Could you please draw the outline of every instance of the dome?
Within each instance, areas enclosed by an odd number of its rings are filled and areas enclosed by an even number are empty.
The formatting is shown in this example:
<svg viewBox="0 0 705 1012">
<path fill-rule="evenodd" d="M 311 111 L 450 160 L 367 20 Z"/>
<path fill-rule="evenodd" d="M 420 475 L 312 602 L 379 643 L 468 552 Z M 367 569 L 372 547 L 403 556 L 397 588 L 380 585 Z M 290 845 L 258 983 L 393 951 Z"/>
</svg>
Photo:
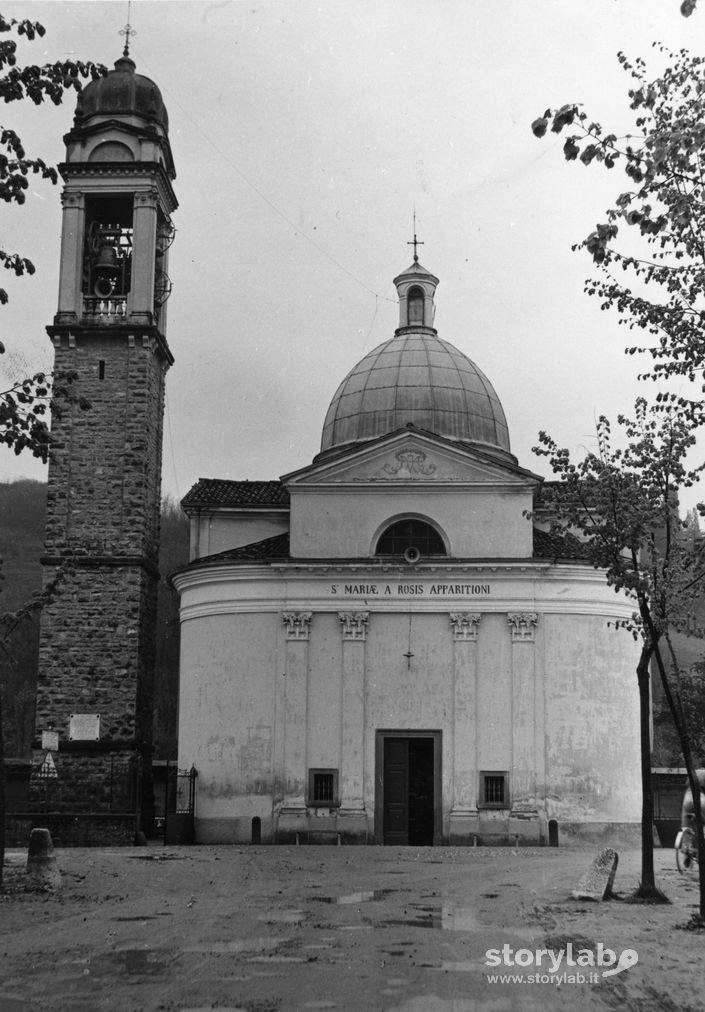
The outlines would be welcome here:
<svg viewBox="0 0 705 1012">
<path fill-rule="evenodd" d="M 433 327 L 400 327 L 395 336 L 366 355 L 347 375 L 336 392 L 328 410 L 323 428 L 321 451 L 378 437 L 410 424 L 449 439 L 477 444 L 490 451 L 510 454 L 510 441 L 505 415 L 494 388 L 479 368 L 453 345 L 439 338 Z"/>
<path fill-rule="evenodd" d="M 159 88 L 152 80 L 135 72 L 136 65 L 130 57 L 124 55 L 115 62 L 115 68 L 105 76 L 91 81 L 81 92 L 78 99 L 75 117 L 75 126 L 83 125 L 85 121 L 94 116 L 132 115 L 160 125 L 168 133 L 168 115 Z"/>
</svg>

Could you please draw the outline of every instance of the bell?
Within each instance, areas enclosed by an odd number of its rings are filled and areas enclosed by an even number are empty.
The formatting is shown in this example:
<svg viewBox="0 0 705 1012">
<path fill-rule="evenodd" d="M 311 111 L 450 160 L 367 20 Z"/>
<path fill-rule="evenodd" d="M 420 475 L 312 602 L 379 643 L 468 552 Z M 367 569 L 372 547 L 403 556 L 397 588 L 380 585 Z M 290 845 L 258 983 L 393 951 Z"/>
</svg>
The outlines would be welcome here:
<svg viewBox="0 0 705 1012">
<path fill-rule="evenodd" d="M 107 244 L 101 247 L 97 258 L 94 264 L 95 271 L 104 274 L 111 273 L 115 274 L 119 273 L 119 269 L 116 250 L 111 246 Z"/>
</svg>

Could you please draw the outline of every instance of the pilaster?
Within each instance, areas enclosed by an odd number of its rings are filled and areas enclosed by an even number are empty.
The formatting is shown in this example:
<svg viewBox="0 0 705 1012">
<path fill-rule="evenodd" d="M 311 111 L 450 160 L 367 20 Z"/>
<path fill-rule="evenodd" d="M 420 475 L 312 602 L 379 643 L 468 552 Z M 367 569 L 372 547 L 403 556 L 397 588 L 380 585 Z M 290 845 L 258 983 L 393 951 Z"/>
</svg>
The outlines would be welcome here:
<svg viewBox="0 0 705 1012">
<path fill-rule="evenodd" d="M 507 613 L 512 643 L 512 756 L 510 834 L 532 840 L 541 833 L 538 827 L 539 809 L 537 794 L 537 754 L 536 723 L 537 719 L 535 638 L 539 617 L 535 612 Z M 535 823 L 531 828 L 526 823 Z"/>
<path fill-rule="evenodd" d="M 477 724 L 477 644 L 481 614 L 469 612 L 455 612 L 448 615 L 453 636 L 453 800 L 450 816 L 449 835 L 451 842 L 465 843 L 479 832 L 479 820 L 477 806 L 478 761 L 477 754 L 478 731 Z"/>
<path fill-rule="evenodd" d="M 305 814 L 307 700 L 309 638 L 312 612 L 283 612 L 282 619 L 285 627 L 286 645 L 285 674 L 286 681 L 285 702 L 284 751 L 284 797 L 282 814 Z"/>
<path fill-rule="evenodd" d="M 369 612 L 340 612 L 338 616 L 341 624 L 342 646 L 341 731 L 340 816 L 364 813 L 363 787 L 364 777 L 364 684 L 366 636 Z"/>
</svg>

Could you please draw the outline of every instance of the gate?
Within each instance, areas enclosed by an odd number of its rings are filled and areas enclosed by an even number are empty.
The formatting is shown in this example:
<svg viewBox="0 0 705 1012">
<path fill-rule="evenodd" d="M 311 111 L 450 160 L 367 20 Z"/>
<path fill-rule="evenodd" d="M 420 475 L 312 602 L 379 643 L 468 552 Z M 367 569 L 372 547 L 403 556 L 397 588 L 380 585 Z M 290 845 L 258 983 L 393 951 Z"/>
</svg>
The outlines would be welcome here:
<svg viewBox="0 0 705 1012">
<path fill-rule="evenodd" d="M 165 844 L 194 844 L 195 783 L 198 774 L 193 765 L 190 770 L 180 770 L 177 765 L 167 762 L 166 767 L 163 828 Z"/>
</svg>

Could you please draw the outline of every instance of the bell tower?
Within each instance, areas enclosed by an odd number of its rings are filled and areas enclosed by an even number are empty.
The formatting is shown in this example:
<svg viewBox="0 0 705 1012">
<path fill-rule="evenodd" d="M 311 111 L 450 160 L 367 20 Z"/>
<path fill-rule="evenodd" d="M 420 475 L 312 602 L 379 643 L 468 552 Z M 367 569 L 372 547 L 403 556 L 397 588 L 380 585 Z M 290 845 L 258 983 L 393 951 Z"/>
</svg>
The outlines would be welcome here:
<svg viewBox="0 0 705 1012">
<path fill-rule="evenodd" d="M 61 581 L 41 616 L 34 772 L 30 797 L 50 814 L 79 816 L 74 822 L 84 826 L 83 842 L 130 842 L 138 825 L 134 813 L 149 810 L 140 799 L 141 785 L 151 785 L 152 699 L 165 375 L 173 360 L 166 338 L 166 310 L 169 293 L 168 252 L 174 233 L 171 217 L 177 206 L 172 184 L 175 172 L 168 136 L 168 115 L 158 87 L 140 73 L 126 51 L 107 75 L 90 83 L 79 96 L 73 126 L 65 138 L 67 159 L 61 164 L 63 216 L 58 310 L 47 330 L 55 348 L 55 374 L 74 374 L 73 392 L 90 405 L 55 403 L 49 473 L 44 565 L 46 587 L 59 576 Z"/>
</svg>

